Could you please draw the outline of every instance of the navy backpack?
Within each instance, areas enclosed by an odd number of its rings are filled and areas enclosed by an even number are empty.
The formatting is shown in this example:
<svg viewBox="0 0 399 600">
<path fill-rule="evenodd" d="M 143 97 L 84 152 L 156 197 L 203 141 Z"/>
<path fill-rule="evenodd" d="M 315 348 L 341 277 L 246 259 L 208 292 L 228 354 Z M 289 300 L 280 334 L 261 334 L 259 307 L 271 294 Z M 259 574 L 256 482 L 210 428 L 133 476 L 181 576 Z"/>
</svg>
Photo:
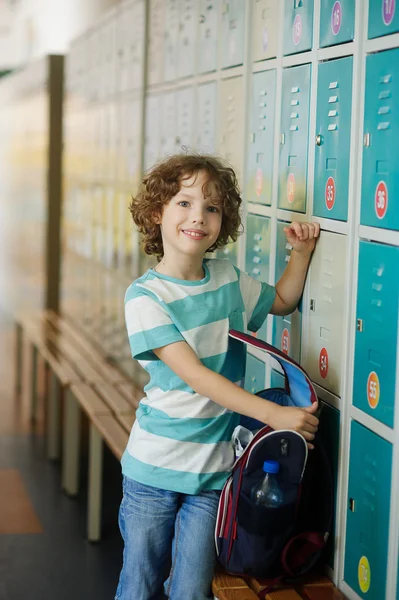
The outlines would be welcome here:
<svg viewBox="0 0 399 600">
<path fill-rule="evenodd" d="M 215 538 L 218 561 L 225 570 L 232 574 L 266 579 L 266 589 L 261 592 L 262 599 L 275 584 L 284 579 L 293 579 L 309 571 L 320 559 L 331 529 L 333 513 L 333 481 L 331 467 L 321 440 L 318 433 L 313 443 L 315 448 L 309 452 L 304 438 L 295 431 L 287 430 L 276 431 L 260 422 L 244 418 L 241 423 L 256 433 L 235 463 L 232 472 L 221 493 L 215 533 Z M 274 347 L 249 335 L 231 330 L 230 335 L 232 339 L 262 349 L 280 363 L 285 376 L 285 388 L 276 388 L 260 391 L 257 395 L 285 406 L 308 406 L 317 401 L 316 393 L 311 381 L 300 365 Z M 264 474 L 262 468 L 265 460 L 277 460 L 281 466 L 277 479 L 285 500 L 279 508 L 268 508 L 254 505 L 250 499 L 250 489 Z"/>
</svg>

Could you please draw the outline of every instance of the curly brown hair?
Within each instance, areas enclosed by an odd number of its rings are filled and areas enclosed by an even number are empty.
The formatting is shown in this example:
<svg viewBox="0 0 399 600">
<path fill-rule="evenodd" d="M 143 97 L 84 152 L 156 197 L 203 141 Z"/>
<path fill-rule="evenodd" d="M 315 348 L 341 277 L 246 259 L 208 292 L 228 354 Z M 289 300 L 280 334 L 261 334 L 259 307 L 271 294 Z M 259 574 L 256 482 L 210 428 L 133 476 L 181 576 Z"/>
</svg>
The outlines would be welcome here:
<svg viewBox="0 0 399 600">
<path fill-rule="evenodd" d="M 162 215 L 163 207 L 180 191 L 182 179 L 189 178 L 200 171 L 206 171 L 210 178 L 204 185 L 204 195 L 208 194 L 206 187 L 209 182 L 214 182 L 222 206 L 222 221 L 220 233 L 217 240 L 207 251 L 211 252 L 226 245 L 230 241 L 235 241 L 242 232 L 241 227 L 240 208 L 242 201 L 235 172 L 231 167 L 220 158 L 212 155 L 188 154 L 170 156 L 154 166 L 145 176 L 137 195 L 133 197 L 129 207 L 133 220 L 142 236 L 142 246 L 145 253 L 149 255 L 156 255 L 159 261 L 163 255 L 163 246 L 160 226 L 154 221 Z"/>
</svg>

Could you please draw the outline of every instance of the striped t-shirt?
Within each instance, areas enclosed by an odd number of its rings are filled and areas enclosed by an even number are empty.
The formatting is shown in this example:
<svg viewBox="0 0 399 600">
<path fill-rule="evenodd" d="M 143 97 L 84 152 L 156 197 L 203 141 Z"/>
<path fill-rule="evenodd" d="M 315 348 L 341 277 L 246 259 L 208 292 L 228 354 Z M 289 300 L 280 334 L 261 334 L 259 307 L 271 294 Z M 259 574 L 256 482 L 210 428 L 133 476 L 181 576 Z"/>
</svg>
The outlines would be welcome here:
<svg viewBox="0 0 399 600">
<path fill-rule="evenodd" d="M 230 473 L 234 459 L 231 436 L 239 418 L 234 412 L 195 392 L 153 353 L 153 349 L 180 341 L 186 341 L 205 366 L 238 384 L 242 382 L 245 372 L 245 351 L 242 344 L 228 337 L 229 329 L 257 331 L 264 321 L 275 299 L 275 288 L 252 278 L 225 259 L 205 259 L 203 264 L 205 276 L 202 280 L 192 281 L 175 279 L 150 269 L 127 289 L 125 300 L 125 318 L 132 355 L 149 372 L 150 380 L 144 390 L 146 396 L 141 400 L 122 461 L 123 474 L 143 484 L 188 494 L 196 494 L 203 490 L 221 489 Z"/>
</svg>

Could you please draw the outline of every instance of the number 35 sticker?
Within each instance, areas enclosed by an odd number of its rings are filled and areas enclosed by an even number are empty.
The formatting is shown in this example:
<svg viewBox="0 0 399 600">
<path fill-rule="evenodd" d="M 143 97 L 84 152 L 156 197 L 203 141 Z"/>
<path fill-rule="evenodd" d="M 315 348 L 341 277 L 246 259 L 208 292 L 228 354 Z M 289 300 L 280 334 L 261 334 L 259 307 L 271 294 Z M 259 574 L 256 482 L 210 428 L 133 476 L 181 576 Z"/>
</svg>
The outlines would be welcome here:
<svg viewBox="0 0 399 600">
<path fill-rule="evenodd" d="M 373 371 L 369 374 L 367 382 L 367 397 L 369 405 L 372 409 L 376 408 L 379 402 L 380 396 L 380 388 L 379 379 L 377 373 Z"/>
</svg>

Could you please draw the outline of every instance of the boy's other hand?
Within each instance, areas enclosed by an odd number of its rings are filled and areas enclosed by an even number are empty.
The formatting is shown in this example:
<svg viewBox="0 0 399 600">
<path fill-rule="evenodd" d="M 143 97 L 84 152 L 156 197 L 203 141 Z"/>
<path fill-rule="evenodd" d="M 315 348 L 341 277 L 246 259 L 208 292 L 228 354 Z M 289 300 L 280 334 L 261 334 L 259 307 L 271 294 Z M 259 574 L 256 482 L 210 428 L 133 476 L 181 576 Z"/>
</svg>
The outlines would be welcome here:
<svg viewBox="0 0 399 600">
<path fill-rule="evenodd" d="M 302 253 L 302 252 L 310 254 L 313 252 L 318 237 L 320 233 L 320 225 L 317 223 L 308 223 L 292 222 L 289 226 L 285 227 L 284 231 L 288 242 L 296 252 Z"/>
<path fill-rule="evenodd" d="M 314 402 L 311 406 L 302 408 L 292 407 L 282 407 L 278 405 L 275 405 L 272 418 L 269 417 L 268 425 L 276 430 L 289 429 L 296 431 L 302 435 L 307 442 L 309 450 L 314 448 L 312 442 L 318 429 L 319 422 L 318 418 L 314 416 L 318 409 L 318 402 Z"/>
</svg>

